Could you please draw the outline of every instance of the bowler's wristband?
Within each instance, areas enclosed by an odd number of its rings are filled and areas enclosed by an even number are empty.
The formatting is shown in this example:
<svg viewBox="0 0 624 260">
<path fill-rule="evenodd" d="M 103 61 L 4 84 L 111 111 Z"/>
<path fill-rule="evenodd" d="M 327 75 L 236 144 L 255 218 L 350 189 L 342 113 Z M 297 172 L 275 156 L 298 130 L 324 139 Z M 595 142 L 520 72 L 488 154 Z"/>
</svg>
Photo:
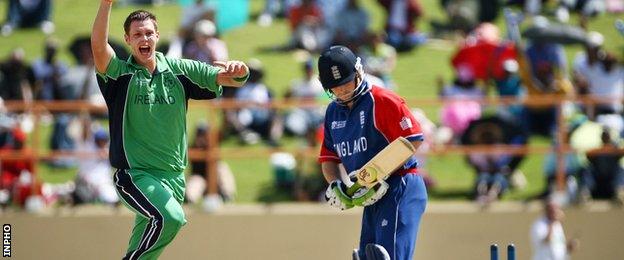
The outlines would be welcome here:
<svg viewBox="0 0 624 260">
<path fill-rule="evenodd" d="M 250 73 L 247 73 L 245 76 L 241 77 L 233 78 L 234 81 L 239 82 L 246 82 L 249 77 Z"/>
</svg>

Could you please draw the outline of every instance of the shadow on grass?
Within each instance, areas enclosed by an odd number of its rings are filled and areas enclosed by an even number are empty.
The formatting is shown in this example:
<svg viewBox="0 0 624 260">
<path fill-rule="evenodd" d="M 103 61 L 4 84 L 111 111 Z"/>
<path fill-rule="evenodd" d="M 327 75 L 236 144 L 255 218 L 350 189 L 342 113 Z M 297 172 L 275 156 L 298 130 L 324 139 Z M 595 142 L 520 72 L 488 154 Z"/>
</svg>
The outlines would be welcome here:
<svg viewBox="0 0 624 260">
<path fill-rule="evenodd" d="M 259 195 L 257 201 L 265 203 L 283 202 L 292 201 L 296 200 L 294 199 L 292 188 L 283 187 L 279 187 L 275 186 L 272 182 L 268 183 L 264 183 L 260 189 Z"/>
<path fill-rule="evenodd" d="M 257 201 L 265 203 L 286 202 L 296 201 L 292 188 L 278 188 L 272 183 L 265 183 L 260 190 Z M 473 197 L 472 189 L 456 188 L 448 188 L 444 189 L 434 189 L 428 191 L 429 199 L 434 201 L 457 200 L 471 201 Z M 519 198 L 507 199 L 505 200 L 529 201 L 539 199 L 541 199 L 542 192 L 538 192 L 527 195 L 527 198 L 523 199 Z"/>
<path fill-rule="evenodd" d="M 446 188 L 448 189 L 433 189 L 428 191 L 429 193 L 429 199 L 432 200 L 470 200 L 472 196 L 472 190 L 470 189 L 466 189 L 456 188 L 450 189 Z"/>
<path fill-rule="evenodd" d="M 288 188 L 284 187 L 280 188 L 276 187 L 273 183 L 264 183 L 260 189 L 259 195 L 256 201 L 267 203 L 295 201 L 295 198 L 293 194 L 292 188 Z M 454 188 L 450 189 L 437 189 L 429 190 L 429 199 L 432 200 L 468 200 L 468 201 L 472 199 L 472 190 L 470 189 Z"/>
</svg>

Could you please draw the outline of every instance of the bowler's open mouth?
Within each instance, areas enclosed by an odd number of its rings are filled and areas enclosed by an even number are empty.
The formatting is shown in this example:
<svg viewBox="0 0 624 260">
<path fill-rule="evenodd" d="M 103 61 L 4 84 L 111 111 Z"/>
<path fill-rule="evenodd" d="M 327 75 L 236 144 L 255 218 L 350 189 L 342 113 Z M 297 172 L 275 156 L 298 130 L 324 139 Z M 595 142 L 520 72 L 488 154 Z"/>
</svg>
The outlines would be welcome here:
<svg viewBox="0 0 624 260">
<path fill-rule="evenodd" d="M 147 55 L 150 54 L 151 48 L 148 46 L 140 46 L 139 48 L 139 52 L 143 55 Z"/>
</svg>

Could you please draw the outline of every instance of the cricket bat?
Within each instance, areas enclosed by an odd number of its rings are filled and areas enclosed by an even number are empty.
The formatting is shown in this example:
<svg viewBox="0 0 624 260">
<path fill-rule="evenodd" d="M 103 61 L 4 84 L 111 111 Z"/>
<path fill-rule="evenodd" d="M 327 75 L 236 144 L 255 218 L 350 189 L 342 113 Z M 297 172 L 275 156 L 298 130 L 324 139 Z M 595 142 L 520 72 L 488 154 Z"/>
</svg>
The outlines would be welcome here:
<svg viewBox="0 0 624 260">
<path fill-rule="evenodd" d="M 357 181 L 352 186 L 347 189 L 347 195 L 353 196 L 358 189 L 363 187 L 370 188 L 377 184 L 378 181 L 387 179 L 394 171 L 405 164 L 410 158 L 416 150 L 412 144 L 405 137 L 399 137 L 387 146 L 377 154 L 361 168 L 356 173 Z"/>
</svg>

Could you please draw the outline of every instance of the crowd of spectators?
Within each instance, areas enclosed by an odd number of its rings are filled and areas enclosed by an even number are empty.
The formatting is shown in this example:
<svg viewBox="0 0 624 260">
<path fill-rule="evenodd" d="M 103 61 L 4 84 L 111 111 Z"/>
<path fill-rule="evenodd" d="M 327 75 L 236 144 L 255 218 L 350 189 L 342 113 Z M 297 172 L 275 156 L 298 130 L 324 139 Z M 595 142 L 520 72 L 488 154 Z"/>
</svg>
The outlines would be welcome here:
<svg viewBox="0 0 624 260">
<path fill-rule="evenodd" d="M 571 201 L 584 201 L 592 197 L 609 197 L 621 202 L 624 198 L 624 169 L 620 163 L 621 153 L 603 154 L 603 150 L 621 151 L 624 128 L 622 99 L 624 95 L 624 67 L 616 55 L 603 48 L 604 38 L 600 33 L 587 30 L 584 24 L 577 26 L 566 23 L 570 12 L 579 12 L 583 21 L 610 9 L 593 1 L 563 1 L 555 6 L 554 22 L 542 16 L 547 10 L 536 1 L 509 1 L 508 5 L 522 5 L 529 28 L 545 29 L 556 23 L 562 31 L 546 31 L 539 35 L 523 35 L 522 39 L 502 36 L 501 29 L 490 22 L 500 16 L 502 5 L 497 1 L 466 1 L 442 0 L 441 4 L 448 17 L 445 21 L 435 21 L 429 36 L 417 27 L 425 11 L 418 0 L 378 0 L 376 4 L 383 10 L 384 28 L 376 33 L 371 28 L 372 16 L 359 0 L 268 0 L 256 21 L 261 26 L 268 26 L 277 19 L 286 19 L 290 36 L 284 50 L 300 49 L 313 53 L 301 62 L 301 78 L 293 79 L 282 98 L 264 81 L 268 69 L 257 59 L 249 59 L 250 78 L 241 89 L 224 88 L 223 98 L 236 101 L 246 106 L 223 110 L 219 140 L 234 138 L 242 145 L 253 145 L 262 141 L 270 147 L 281 147 L 284 135 L 303 139 L 306 147 L 317 147 L 327 98 L 316 75 L 313 54 L 332 44 L 347 45 L 362 58 L 368 81 L 377 86 L 398 90 L 392 75 L 399 55 L 427 42 L 429 37 L 449 37 L 456 40 L 457 49 L 449 62 L 453 68 L 452 78 L 448 83 L 439 76 L 438 93 L 443 102 L 439 125 L 435 125 L 420 111 L 421 121 L 430 123 L 429 134 L 434 142 L 427 144 L 427 150 L 441 144 L 495 145 L 525 145 L 530 135 L 541 135 L 556 140 L 558 106 L 541 104 L 485 106 L 481 101 L 491 95 L 522 100 L 543 96 L 612 98 L 608 101 L 596 103 L 571 103 L 566 113 L 566 141 L 575 149 L 565 154 L 565 184 Z M 52 125 L 48 148 L 54 152 L 76 152 L 94 155 L 85 160 L 70 156 L 56 156 L 45 161 L 52 167 L 77 169 L 77 175 L 70 188 L 39 184 L 30 159 L 3 159 L 1 165 L 0 204 L 5 205 L 12 201 L 24 206 L 29 196 L 51 200 L 61 197 L 74 204 L 97 202 L 113 205 L 119 203 L 110 179 L 106 177 L 112 170 L 106 159 L 108 135 L 96 121 L 103 115 L 96 113 L 81 116 L 73 112 L 55 111 L 41 117 Z M 34 101 L 77 100 L 103 106 L 104 102 L 99 92 L 88 40 L 78 36 L 68 48 L 76 60 L 70 66 L 57 58 L 62 48 L 56 40 L 49 38 L 43 44 L 44 56 L 29 64 L 22 49 L 14 49 L 0 64 L 0 100 L 30 103 Z M 210 63 L 229 59 L 228 49 L 216 20 L 216 6 L 207 1 L 197 0 L 183 9 L 178 31 L 163 51 L 168 55 Z M 519 170 L 524 157 L 505 153 L 473 153 L 466 156 L 466 162 L 476 174 L 473 192 L 475 200 L 486 205 L 502 197 L 507 190 L 522 188 L 523 173 Z M 50 15 L 52 1 L 11 1 L 8 18 L 2 29 L 2 36 L 9 36 L 15 29 L 39 25 L 45 33 L 53 33 L 53 24 Z M 212 166 L 203 161 L 191 161 L 187 201 L 196 204 L 206 193 L 207 168 L 214 167 L 219 179 L 219 195 L 224 202 L 235 198 L 235 187 L 232 171 L 224 161 Z M 28 136 L 29 117 L 2 111 L 0 115 L 0 149 L 28 153 L 24 145 Z M 313 199 L 318 196 L 302 191 L 308 187 L 316 193 L 322 180 L 317 167 L 297 167 L 288 170 L 300 178 L 293 183 L 295 197 Z M 558 142 L 552 141 L 553 151 L 545 157 L 543 171 L 547 184 L 542 196 L 548 196 L 554 190 Z M 208 151 L 207 124 L 199 124 L 189 147 Z M 269 107 L 270 102 L 281 98 L 303 105 L 282 110 Z M 569 45 L 583 46 L 569 69 L 564 50 Z M 590 135 L 594 143 L 574 145 L 581 132 L 585 138 Z M 308 164 L 311 158 L 295 156 L 297 163 Z M 506 15 L 507 25 L 514 23 Z M 428 179 L 429 188 L 435 181 Z"/>
<path fill-rule="evenodd" d="M 621 205 L 624 198 L 624 186 L 621 180 L 621 165 L 618 154 L 622 146 L 622 101 L 624 78 L 622 62 L 611 52 L 603 48 L 604 38 L 600 33 L 586 30 L 587 19 L 606 11 L 605 7 L 586 1 L 571 4 L 565 1 L 555 6 L 556 14 L 553 19 L 546 18 L 547 11 L 535 6 L 537 0 L 511 4 L 523 4 L 526 10 L 524 23 L 528 25 L 521 35 L 512 33 L 522 21 L 512 11 L 505 14 L 508 33 L 508 38 L 501 37 L 500 29 L 486 21 L 498 15 L 499 10 L 484 17 L 477 18 L 485 11 L 464 6 L 454 10 L 454 5 L 483 5 L 485 1 L 443 1 L 449 16 L 449 24 L 433 28 L 451 30 L 462 37 L 451 63 L 454 69 L 452 82 L 448 84 L 439 78 L 438 92 L 444 103 L 440 113 L 440 123 L 453 133 L 447 142 L 469 144 L 525 144 L 529 135 L 541 135 L 553 140 L 553 151 L 544 158 L 544 173 L 547 183 L 545 191 L 540 196 L 547 198 L 555 190 L 558 155 L 557 150 L 561 145 L 557 142 L 558 114 L 563 113 L 567 135 L 564 142 L 573 148 L 564 155 L 566 202 L 582 202 L 592 198 L 611 198 Z M 467 161 L 475 170 L 474 199 L 486 204 L 501 197 L 508 188 L 518 188 L 523 173 L 516 169 L 523 158 L 514 158 L 499 152 L 494 154 L 472 153 L 466 157 Z M 494 94 L 501 97 L 532 101 L 539 97 L 596 98 L 604 100 L 594 103 L 567 103 L 563 106 L 534 103 L 497 106 L 494 110 L 480 102 L 488 96 L 491 88 L 495 89 Z M 569 70 L 564 49 L 571 45 L 582 46 L 584 50 L 577 54 Z M 569 12 L 579 12 L 581 22 L 579 26 L 567 23 Z M 498 118 L 499 122 L 483 123 L 492 117 Z M 464 13 L 460 10 L 478 10 L 476 14 Z M 522 122 L 514 127 L 508 127 L 509 122 Z M 610 148 L 611 154 L 598 152 Z M 612 159 L 610 164 L 606 163 L 607 158 Z M 517 136 L 510 139 L 508 135 Z M 465 23 L 470 20 L 476 23 Z"/>
</svg>

